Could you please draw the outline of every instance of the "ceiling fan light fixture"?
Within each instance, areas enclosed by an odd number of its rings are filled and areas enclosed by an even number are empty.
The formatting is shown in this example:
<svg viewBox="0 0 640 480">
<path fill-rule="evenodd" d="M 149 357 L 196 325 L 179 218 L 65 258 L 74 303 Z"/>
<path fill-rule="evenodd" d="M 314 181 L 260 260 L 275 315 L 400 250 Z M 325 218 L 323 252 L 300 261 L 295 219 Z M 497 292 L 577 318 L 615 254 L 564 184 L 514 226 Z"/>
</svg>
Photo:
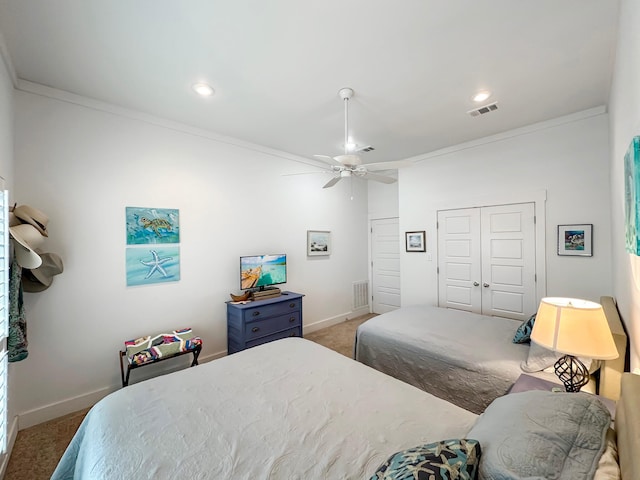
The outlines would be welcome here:
<svg viewBox="0 0 640 480">
<path fill-rule="evenodd" d="M 472 98 L 474 102 L 478 103 L 483 102 L 489 98 L 490 98 L 492 94 L 490 91 L 484 90 L 476 93 Z"/>
<path fill-rule="evenodd" d="M 199 82 L 201 83 L 196 83 L 192 85 L 192 88 L 195 92 L 204 97 L 208 97 L 213 95 L 214 93 L 214 89 L 209 85 L 205 83 Z"/>
</svg>

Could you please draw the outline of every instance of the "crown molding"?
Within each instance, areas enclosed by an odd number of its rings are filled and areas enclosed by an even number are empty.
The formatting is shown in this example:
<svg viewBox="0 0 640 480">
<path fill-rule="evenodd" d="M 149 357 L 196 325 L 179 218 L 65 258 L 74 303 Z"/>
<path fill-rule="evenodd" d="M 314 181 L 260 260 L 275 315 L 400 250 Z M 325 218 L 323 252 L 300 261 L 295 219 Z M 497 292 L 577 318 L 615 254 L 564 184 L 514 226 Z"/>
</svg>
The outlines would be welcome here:
<svg viewBox="0 0 640 480">
<path fill-rule="evenodd" d="M 488 144 L 493 143 L 547 129 L 601 115 L 608 112 L 606 106 L 602 105 L 553 119 L 536 123 L 523 127 L 511 130 L 449 147 L 405 159 L 405 160 L 417 163 L 459 151 L 469 149 Z"/>
<path fill-rule="evenodd" d="M 3 62 L 10 77 L 14 88 L 17 88 L 18 82 L 18 78 L 7 46 L 3 35 L 0 30 L 0 55 L 2 58 Z"/>
<path fill-rule="evenodd" d="M 324 163 L 242 140 L 232 137 L 221 135 L 208 130 L 198 128 L 131 109 L 129 109 L 96 99 L 79 95 L 62 90 L 18 78 L 16 89 L 20 91 L 45 97 L 99 111 L 131 119 L 172 130 L 249 150 L 311 166 L 326 168 Z"/>
</svg>

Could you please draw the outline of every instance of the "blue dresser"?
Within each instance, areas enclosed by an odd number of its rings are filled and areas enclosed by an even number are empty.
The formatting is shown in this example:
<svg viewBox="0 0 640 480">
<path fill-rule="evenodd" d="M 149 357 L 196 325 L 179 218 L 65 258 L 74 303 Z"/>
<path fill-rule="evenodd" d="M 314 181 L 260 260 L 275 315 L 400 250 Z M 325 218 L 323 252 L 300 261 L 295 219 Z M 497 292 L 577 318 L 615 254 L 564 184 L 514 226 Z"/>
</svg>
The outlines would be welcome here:
<svg viewBox="0 0 640 480">
<path fill-rule="evenodd" d="M 233 353 L 278 339 L 295 336 L 302 337 L 302 294 L 285 291 L 279 297 L 249 302 L 245 304 L 234 304 L 227 301 L 227 313 L 228 355 Z"/>
</svg>

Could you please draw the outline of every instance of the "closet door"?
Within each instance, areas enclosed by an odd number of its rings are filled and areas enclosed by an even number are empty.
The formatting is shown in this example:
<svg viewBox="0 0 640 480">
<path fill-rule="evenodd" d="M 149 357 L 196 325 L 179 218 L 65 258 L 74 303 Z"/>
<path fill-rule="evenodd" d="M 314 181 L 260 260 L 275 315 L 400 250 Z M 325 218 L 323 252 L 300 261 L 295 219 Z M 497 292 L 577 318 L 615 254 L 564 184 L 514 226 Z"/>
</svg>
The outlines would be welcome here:
<svg viewBox="0 0 640 480">
<path fill-rule="evenodd" d="M 488 315 L 520 319 L 527 319 L 536 310 L 536 275 L 535 268 L 536 256 L 534 203 L 527 203 L 442 211 L 438 211 L 438 266 L 439 306 Z"/>
<path fill-rule="evenodd" d="M 438 267 L 439 301 L 440 306 L 478 313 L 482 312 L 481 261 L 480 224 L 480 208 L 465 209 L 438 211 Z"/>
<path fill-rule="evenodd" d="M 536 310 L 535 243 L 534 205 L 529 203 L 486 207 L 481 208 L 481 218 L 482 310 L 483 315 L 500 316 L 525 320 Z"/>
</svg>

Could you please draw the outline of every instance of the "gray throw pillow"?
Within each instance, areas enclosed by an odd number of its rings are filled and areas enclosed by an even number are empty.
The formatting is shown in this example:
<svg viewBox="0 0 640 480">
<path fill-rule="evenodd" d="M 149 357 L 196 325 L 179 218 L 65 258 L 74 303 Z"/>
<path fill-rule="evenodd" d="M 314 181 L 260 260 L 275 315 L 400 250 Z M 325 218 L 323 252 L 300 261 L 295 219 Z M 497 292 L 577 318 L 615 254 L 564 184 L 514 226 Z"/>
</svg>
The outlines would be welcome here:
<svg viewBox="0 0 640 480">
<path fill-rule="evenodd" d="M 610 412 L 594 395 L 583 393 L 555 393 L 543 391 L 528 391 L 499 397 L 490 404 L 467 435 L 479 441 L 482 447 L 482 456 L 480 460 L 480 478 L 488 480 L 550 479 L 592 480 L 593 476 L 606 445 L 605 439 L 611 420 Z"/>
</svg>

